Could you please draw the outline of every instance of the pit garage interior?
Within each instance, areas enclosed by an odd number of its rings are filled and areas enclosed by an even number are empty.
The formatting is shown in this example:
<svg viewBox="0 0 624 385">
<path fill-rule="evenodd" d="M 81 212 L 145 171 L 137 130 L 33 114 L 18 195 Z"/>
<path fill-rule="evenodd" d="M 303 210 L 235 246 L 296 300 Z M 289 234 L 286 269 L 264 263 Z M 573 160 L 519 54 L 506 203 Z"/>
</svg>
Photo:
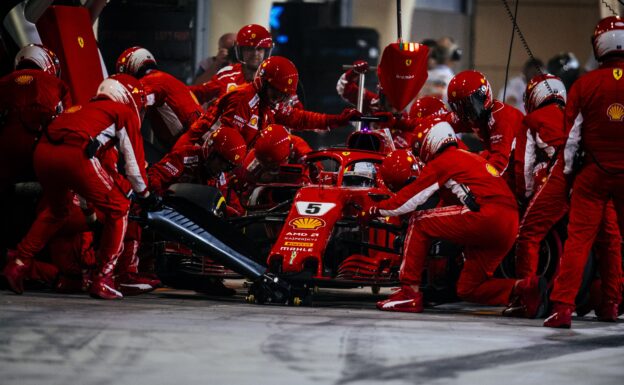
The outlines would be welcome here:
<svg viewBox="0 0 624 385">
<path fill-rule="evenodd" d="M 430 268 L 442 269 L 442 289 L 432 283 L 423 313 L 382 312 L 375 305 L 390 296 L 398 284 L 398 265 L 379 267 L 390 277 L 377 281 L 339 280 L 346 274 L 357 274 L 343 266 L 302 265 L 310 275 L 339 271 L 329 279 L 289 281 L 285 261 L 318 241 L 292 238 L 291 248 L 279 267 L 267 256 L 284 223 L 292 223 L 293 232 L 320 228 L 327 221 L 289 222 L 293 212 L 324 213 L 327 206 L 310 204 L 311 197 L 293 205 L 294 187 L 283 185 L 270 199 L 289 198 L 232 221 L 214 218 L 213 207 L 194 211 L 178 201 L 164 201 L 169 209 L 137 218 L 145 227 L 139 250 L 141 272 L 158 275 L 163 284 L 151 292 L 111 301 L 91 299 L 86 293 L 58 294 L 53 283 L 28 280 L 23 294 L 15 295 L 0 276 L 0 385 L 79 384 L 439 384 L 624 384 L 624 316 L 613 322 L 601 322 L 593 310 L 578 315 L 580 307 L 591 301 L 597 271 L 596 252 L 592 251 L 584 272 L 571 330 L 542 327 L 547 314 L 535 319 L 503 317 L 504 306 L 481 305 L 457 299 L 454 283 L 460 273 L 455 264 L 464 254 L 453 245 L 433 243 Z M 158 61 L 158 68 L 190 87 L 203 72 L 202 62 L 217 55 L 219 36 L 255 23 L 268 29 L 274 42 L 272 54 L 289 58 L 299 71 L 298 97 L 305 109 L 336 115 L 351 105 L 336 92 L 337 79 L 357 60 L 365 60 L 373 69 L 358 79 L 369 91 L 378 92 L 379 79 L 375 70 L 389 44 L 453 39 L 448 63 L 453 73 L 475 69 L 487 75 L 494 98 L 523 106 L 522 96 L 511 88 L 513 78 L 521 79 L 527 60 L 537 57 L 550 72 L 582 74 L 597 69 L 590 38 L 599 19 L 624 13 L 624 3 L 616 0 L 329 0 L 307 1 L 235 0 L 27 0 L 4 0 L 0 6 L 0 76 L 8 76 L 14 69 L 14 57 L 20 48 L 30 43 L 47 44 L 68 35 L 98 44 L 90 57 L 69 50 L 58 56 L 73 63 L 63 65 L 62 79 L 69 83 L 73 98 L 88 104 L 101 80 L 115 73 L 118 54 L 132 46 L 146 47 Z M 0 268 L 8 263 L 8 250 L 14 249 L 36 216 L 43 189 L 34 180 L 20 181 L 0 196 Z M 363 122 L 353 122 L 325 132 L 298 131 L 325 168 L 319 175 L 331 171 L 330 159 L 346 162 L 357 136 Z M 561 222 L 541 245 L 538 272 L 553 281 L 564 245 L 566 222 Z M 358 221 L 335 217 L 336 228 L 328 245 L 344 258 L 361 239 L 352 235 Z M 151 165 L 164 157 L 168 147 L 156 138 L 149 121 L 143 121 L 142 129 L 146 162 Z M 377 224 L 387 239 L 376 247 L 368 236 L 365 250 L 404 250 L 400 224 Z M 220 295 L 204 287 L 205 253 L 215 253 L 209 261 L 233 295 Z M 220 204 L 217 198 L 185 192 L 184 185 L 175 192 L 199 205 Z M 495 272 L 497 277 L 514 278 L 514 264 L 507 259 Z M 474 134 L 461 137 L 471 152 L 484 149 Z M 338 165 L 335 173 L 346 187 L 349 169 Z M 55 11 L 60 8 L 80 8 L 76 19 Z M 163 227 L 173 229 L 166 242 L 160 233 Z M 366 153 L 379 150 L 380 143 L 372 142 Z M 211 241 L 211 248 L 186 246 Z M 352 214 L 349 204 L 336 201 L 337 205 Z M 49 262 L 51 250 L 44 250 L 42 259 Z M 308 196 L 324 195 L 322 186 Z M 259 230 L 271 239 L 258 241 Z M 200 230 L 190 232 L 188 220 Z M 179 221 L 176 210 L 186 215 Z"/>
</svg>

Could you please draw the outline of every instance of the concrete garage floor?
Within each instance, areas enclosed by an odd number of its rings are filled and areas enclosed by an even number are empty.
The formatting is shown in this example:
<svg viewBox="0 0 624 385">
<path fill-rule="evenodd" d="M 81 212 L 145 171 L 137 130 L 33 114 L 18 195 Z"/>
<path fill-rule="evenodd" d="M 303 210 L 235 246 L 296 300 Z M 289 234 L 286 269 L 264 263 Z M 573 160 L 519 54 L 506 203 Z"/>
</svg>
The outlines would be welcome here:
<svg viewBox="0 0 624 385">
<path fill-rule="evenodd" d="M 322 290 L 313 307 L 291 307 L 248 305 L 243 302 L 242 295 L 229 299 L 216 300 L 187 291 L 162 289 L 154 293 L 113 302 L 97 301 L 84 296 L 64 296 L 48 293 L 28 292 L 22 296 L 0 291 L 0 384 L 102 384 L 273 384 L 480 384 L 624 384 L 624 322 L 609 324 L 596 322 L 593 318 L 575 319 L 572 330 L 554 330 L 541 327 L 541 321 L 502 318 L 497 315 L 501 308 L 471 306 L 464 303 L 440 306 L 423 314 L 384 313 L 374 310 L 374 301 L 382 297 L 370 295 L 368 290 Z"/>
</svg>

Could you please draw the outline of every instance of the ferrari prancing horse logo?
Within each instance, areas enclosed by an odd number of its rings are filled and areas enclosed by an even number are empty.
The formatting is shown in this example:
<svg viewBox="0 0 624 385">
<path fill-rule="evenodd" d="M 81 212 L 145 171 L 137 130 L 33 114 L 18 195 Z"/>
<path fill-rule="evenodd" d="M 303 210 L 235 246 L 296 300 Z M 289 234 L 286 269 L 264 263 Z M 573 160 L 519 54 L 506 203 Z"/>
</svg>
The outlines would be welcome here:
<svg viewBox="0 0 624 385">
<path fill-rule="evenodd" d="M 620 79 L 622 76 L 623 72 L 621 68 L 614 68 L 613 71 L 613 76 L 615 79 L 616 80 L 620 80 Z"/>
<path fill-rule="evenodd" d="M 82 48 L 84 47 L 84 39 L 80 36 L 78 36 L 78 43 L 81 49 Z"/>
</svg>

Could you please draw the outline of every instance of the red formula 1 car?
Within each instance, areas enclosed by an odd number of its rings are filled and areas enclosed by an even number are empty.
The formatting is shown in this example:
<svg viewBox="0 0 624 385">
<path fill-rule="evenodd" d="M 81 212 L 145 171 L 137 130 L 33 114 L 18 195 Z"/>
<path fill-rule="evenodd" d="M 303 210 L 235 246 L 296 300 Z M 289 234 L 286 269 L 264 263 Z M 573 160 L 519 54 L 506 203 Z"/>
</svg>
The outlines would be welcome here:
<svg viewBox="0 0 624 385">
<path fill-rule="evenodd" d="M 351 287 L 370 286 L 375 294 L 381 286 L 393 286 L 398 284 L 398 272 L 400 267 L 405 225 L 400 218 L 385 218 L 364 228 L 353 219 L 357 211 L 373 202 L 391 195 L 377 171 L 391 145 L 386 133 L 374 132 L 356 132 L 349 137 L 346 147 L 321 150 L 307 154 L 304 165 L 290 165 L 283 167 L 284 181 L 257 186 L 246 203 L 248 210 L 245 216 L 220 220 L 227 231 L 217 236 L 222 241 L 233 246 L 261 266 L 273 277 L 278 277 L 290 285 L 289 294 L 284 296 L 286 302 L 297 305 L 311 302 L 313 287 Z M 443 240 L 433 243 L 426 268 L 423 290 L 428 303 L 448 302 L 456 299 L 455 284 L 463 264 L 462 249 Z M 160 275 L 175 277 L 176 281 L 200 285 L 203 279 L 237 277 L 231 270 L 215 264 L 210 253 L 188 249 L 184 253 L 170 248 L 156 258 L 164 268 Z M 554 272 L 561 248 L 559 238 L 549 235 L 541 251 L 540 272 L 550 277 Z M 272 301 L 257 285 L 252 285 L 247 298 L 249 302 L 263 303 Z M 501 266 L 499 275 L 513 276 L 513 254 Z M 308 184 L 292 183 L 302 173 L 310 174 Z M 221 202 L 216 195 L 209 200 L 201 198 L 202 202 Z M 216 207 L 207 209 L 214 212 Z"/>
</svg>

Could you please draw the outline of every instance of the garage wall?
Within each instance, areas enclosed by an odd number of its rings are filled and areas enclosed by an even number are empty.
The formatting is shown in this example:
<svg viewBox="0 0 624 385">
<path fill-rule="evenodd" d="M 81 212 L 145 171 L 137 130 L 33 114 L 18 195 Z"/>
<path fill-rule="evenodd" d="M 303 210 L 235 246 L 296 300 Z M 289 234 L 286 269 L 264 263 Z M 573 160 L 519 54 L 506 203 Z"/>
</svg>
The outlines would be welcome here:
<svg viewBox="0 0 624 385">
<path fill-rule="evenodd" d="M 258 24 L 268 28 L 269 24 L 269 16 L 271 7 L 273 0 L 210 0 L 205 2 L 209 17 L 206 27 L 207 33 L 205 43 L 207 46 L 207 51 L 211 56 L 216 52 L 218 39 L 223 33 L 228 32 L 236 33 L 243 26 L 247 24 Z"/>
<path fill-rule="evenodd" d="M 600 18 L 598 0 L 556 0 L 528 1 L 519 2 L 517 22 L 535 56 L 545 62 L 560 51 L 571 51 L 578 57 L 582 67 L 592 53 L 590 42 L 590 38 L 596 23 Z M 496 93 L 504 84 L 505 70 L 511 33 L 511 22 L 501 0 L 476 0 L 474 29 L 475 35 L 473 56 L 475 68 L 486 73 Z M 510 77 L 520 73 L 523 64 L 528 58 L 520 40 L 516 34 L 511 60 Z M 514 7 L 514 0 L 508 0 L 513 13 Z"/>
</svg>

